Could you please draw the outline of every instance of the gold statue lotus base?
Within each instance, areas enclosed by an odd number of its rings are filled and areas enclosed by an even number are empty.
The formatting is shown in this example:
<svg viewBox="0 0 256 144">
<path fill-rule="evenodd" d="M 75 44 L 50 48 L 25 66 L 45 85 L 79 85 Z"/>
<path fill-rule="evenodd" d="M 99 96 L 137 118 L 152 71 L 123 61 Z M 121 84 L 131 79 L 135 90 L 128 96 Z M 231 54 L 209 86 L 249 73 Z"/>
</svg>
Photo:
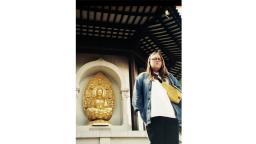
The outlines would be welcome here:
<svg viewBox="0 0 256 144">
<path fill-rule="evenodd" d="M 102 120 L 94 120 L 96 121 L 92 121 L 91 120 L 90 125 L 95 126 L 110 126 L 111 125 L 108 121 Z"/>
</svg>

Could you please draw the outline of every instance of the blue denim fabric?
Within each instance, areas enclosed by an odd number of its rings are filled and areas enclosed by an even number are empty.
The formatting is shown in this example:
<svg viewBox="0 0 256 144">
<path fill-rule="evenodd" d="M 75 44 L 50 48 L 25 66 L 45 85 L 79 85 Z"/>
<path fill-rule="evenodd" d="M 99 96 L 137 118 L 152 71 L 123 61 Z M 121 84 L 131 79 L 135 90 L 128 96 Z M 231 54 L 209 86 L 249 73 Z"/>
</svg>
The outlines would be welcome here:
<svg viewBox="0 0 256 144">
<path fill-rule="evenodd" d="M 137 76 L 134 86 L 132 102 L 132 105 L 133 107 L 136 112 L 139 111 L 142 119 L 146 125 L 150 124 L 151 123 L 150 119 L 151 113 L 151 92 L 152 82 L 148 77 L 148 73 L 144 72 Z M 177 89 L 181 91 L 181 86 L 178 80 L 170 73 L 169 73 L 168 77 L 171 85 L 177 88 Z M 175 111 L 176 118 L 178 119 L 180 125 L 181 123 L 181 103 L 178 105 L 174 103 L 172 103 L 172 105 Z"/>
</svg>

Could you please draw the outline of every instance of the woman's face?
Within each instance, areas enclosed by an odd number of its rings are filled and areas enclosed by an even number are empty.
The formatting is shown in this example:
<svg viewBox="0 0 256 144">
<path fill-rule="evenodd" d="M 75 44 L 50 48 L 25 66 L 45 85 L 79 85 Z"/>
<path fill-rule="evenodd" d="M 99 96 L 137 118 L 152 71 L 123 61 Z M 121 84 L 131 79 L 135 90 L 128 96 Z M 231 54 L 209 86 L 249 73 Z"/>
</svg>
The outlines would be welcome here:
<svg viewBox="0 0 256 144">
<path fill-rule="evenodd" d="M 158 72 L 160 69 L 162 65 L 162 60 L 159 54 L 154 54 L 156 55 L 152 55 L 150 58 L 150 63 L 151 67 L 154 72 Z"/>
</svg>

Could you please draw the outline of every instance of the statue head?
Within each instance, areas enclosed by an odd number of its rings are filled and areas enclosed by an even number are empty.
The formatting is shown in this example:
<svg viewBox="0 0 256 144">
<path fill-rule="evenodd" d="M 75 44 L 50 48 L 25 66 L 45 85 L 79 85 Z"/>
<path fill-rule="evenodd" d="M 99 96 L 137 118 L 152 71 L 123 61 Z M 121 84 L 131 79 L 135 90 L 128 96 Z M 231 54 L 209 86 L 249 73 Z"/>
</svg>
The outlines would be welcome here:
<svg viewBox="0 0 256 144">
<path fill-rule="evenodd" d="M 96 91 L 96 96 L 102 96 L 103 94 L 103 89 L 102 88 L 98 88 Z"/>
</svg>

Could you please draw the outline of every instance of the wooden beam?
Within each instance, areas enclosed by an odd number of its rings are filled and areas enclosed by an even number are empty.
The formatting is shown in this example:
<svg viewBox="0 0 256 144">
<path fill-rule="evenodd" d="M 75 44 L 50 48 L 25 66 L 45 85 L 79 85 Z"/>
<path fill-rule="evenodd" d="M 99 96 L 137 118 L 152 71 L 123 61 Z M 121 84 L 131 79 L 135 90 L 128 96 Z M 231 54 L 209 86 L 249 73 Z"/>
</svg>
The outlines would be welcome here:
<svg viewBox="0 0 256 144">
<path fill-rule="evenodd" d="M 135 30 L 137 26 L 137 25 L 121 24 L 115 23 L 105 22 L 97 21 L 97 22 L 84 19 L 80 20 L 82 19 L 77 19 L 76 22 L 77 24 L 81 24 L 82 26 L 83 22 L 86 22 L 87 26 L 96 26 L 110 28 L 114 28 L 112 27 L 116 28 L 121 29 L 126 29 Z"/>
<path fill-rule="evenodd" d="M 130 1 L 124 0 L 77 0 L 76 3 L 76 7 L 78 7 L 80 8 L 87 5 L 110 5 L 108 4 L 115 5 L 172 5 L 181 6 L 181 0 L 159 0 L 155 1 L 151 0 L 147 1 L 133 0 L 128 0 Z"/>
<path fill-rule="evenodd" d="M 173 41 L 174 39 L 179 48 L 181 48 L 181 42 L 178 40 L 177 40 L 176 36 L 174 36 L 172 31 L 170 29 L 166 28 L 166 24 L 162 21 L 165 19 L 160 16 L 162 15 L 157 15 L 157 17 L 156 17 L 159 21 L 160 24 L 164 26 L 163 27 L 168 33 L 168 34 L 172 37 Z M 181 32 L 181 25 L 175 21 L 173 22 L 176 22 L 176 25 L 177 23 L 180 29 Z M 164 13 L 164 9 L 163 10 L 162 8 L 161 13 Z M 172 12 L 171 14 L 173 14 Z"/>
<path fill-rule="evenodd" d="M 104 13 L 107 13 L 108 12 L 112 14 L 119 14 L 123 15 L 138 16 L 153 16 L 151 15 L 155 13 L 144 13 L 142 12 L 140 13 L 136 11 L 137 12 L 130 12 L 132 11 L 127 12 L 127 11 L 114 10 L 108 9 L 110 10 L 106 9 L 92 8 L 89 9 L 92 11 Z M 84 8 L 80 9 L 80 10 L 84 10 L 82 9 Z"/>
</svg>

